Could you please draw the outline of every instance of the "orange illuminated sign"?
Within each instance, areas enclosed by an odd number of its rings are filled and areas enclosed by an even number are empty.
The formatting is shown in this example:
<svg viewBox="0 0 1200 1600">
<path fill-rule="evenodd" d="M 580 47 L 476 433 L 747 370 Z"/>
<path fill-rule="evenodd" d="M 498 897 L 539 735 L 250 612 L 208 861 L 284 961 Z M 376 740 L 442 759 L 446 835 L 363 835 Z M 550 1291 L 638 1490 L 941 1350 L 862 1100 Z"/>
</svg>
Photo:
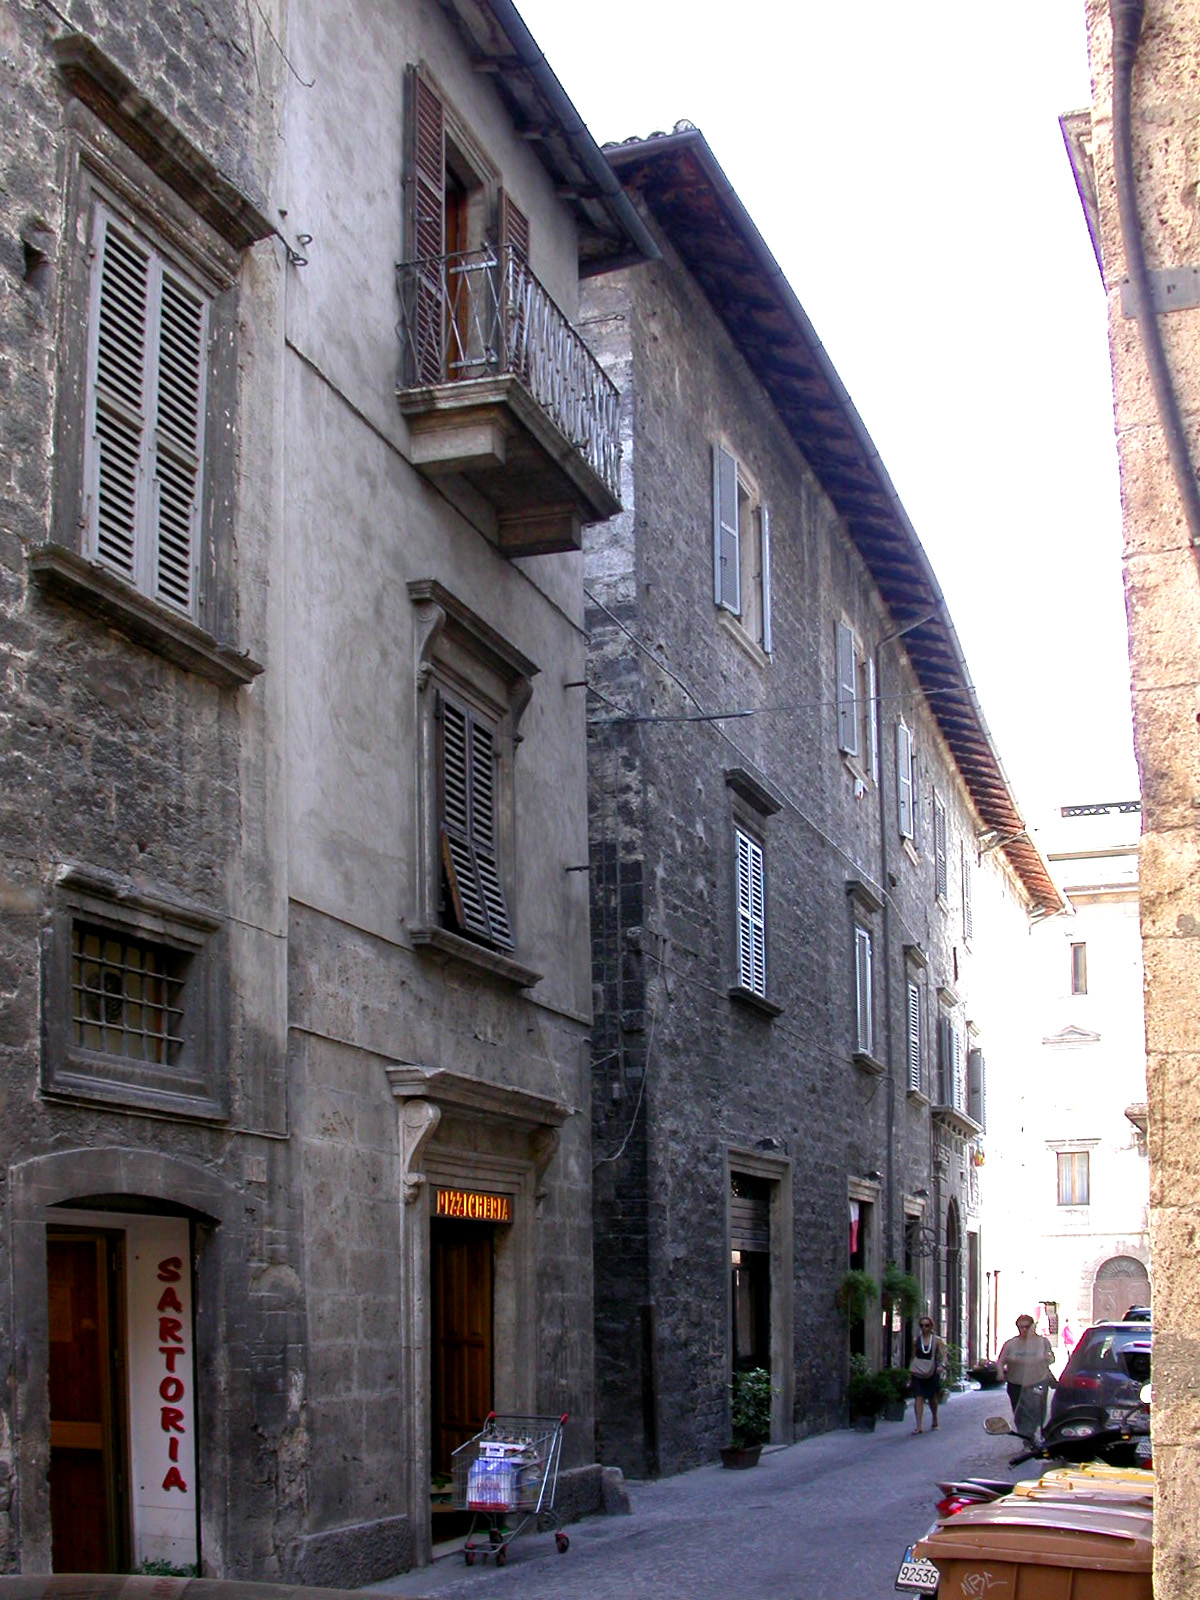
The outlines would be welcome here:
<svg viewBox="0 0 1200 1600">
<path fill-rule="evenodd" d="M 484 1193 L 459 1189 L 435 1188 L 434 1193 L 434 1216 L 447 1218 L 494 1223 L 512 1223 L 510 1196 Z"/>
</svg>

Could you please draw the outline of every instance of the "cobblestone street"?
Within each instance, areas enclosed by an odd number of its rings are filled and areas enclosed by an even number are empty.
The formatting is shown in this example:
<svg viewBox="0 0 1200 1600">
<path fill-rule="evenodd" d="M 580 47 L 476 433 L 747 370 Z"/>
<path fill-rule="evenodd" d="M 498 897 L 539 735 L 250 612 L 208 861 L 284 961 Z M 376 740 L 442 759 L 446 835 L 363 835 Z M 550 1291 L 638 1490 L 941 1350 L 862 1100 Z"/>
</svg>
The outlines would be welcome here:
<svg viewBox="0 0 1200 1600">
<path fill-rule="evenodd" d="M 767 1452 L 752 1472 L 729 1472 L 713 1464 L 662 1481 L 631 1484 L 632 1516 L 590 1519 L 570 1527 L 571 1549 L 560 1557 L 548 1533 L 514 1540 L 504 1569 L 489 1561 L 467 1570 L 461 1553 L 443 1556 L 423 1572 L 409 1573 L 374 1587 L 374 1592 L 402 1596 L 520 1595 L 523 1600 L 558 1600 L 569 1595 L 603 1600 L 677 1600 L 681 1597 L 742 1597 L 746 1600 L 887 1600 L 905 1545 L 925 1531 L 933 1517 L 937 1478 L 979 1473 L 1015 1479 L 1037 1474 L 1037 1463 L 1010 1471 L 1006 1464 L 1018 1441 L 984 1434 L 984 1417 L 1008 1412 L 1003 1390 L 957 1394 L 942 1410 L 940 1432 L 913 1437 L 911 1407 L 904 1423 L 880 1423 L 873 1434 L 841 1430 Z"/>
</svg>

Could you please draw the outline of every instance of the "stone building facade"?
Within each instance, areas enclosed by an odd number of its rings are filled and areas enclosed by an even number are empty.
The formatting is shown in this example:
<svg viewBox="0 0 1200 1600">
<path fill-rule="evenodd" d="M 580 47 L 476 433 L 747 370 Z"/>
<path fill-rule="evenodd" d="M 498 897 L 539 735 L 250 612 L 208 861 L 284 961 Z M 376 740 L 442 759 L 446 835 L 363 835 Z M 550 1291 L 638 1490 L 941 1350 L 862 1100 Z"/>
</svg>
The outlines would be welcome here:
<svg viewBox="0 0 1200 1600">
<path fill-rule="evenodd" d="M 131 5 L 0 5 L 0 310 L 6 471 L 0 513 L 0 995 L 4 1118 L 1 1338 L 13 1361 L 0 1416 L 0 1570 L 131 1570 L 147 1559 L 217 1575 L 353 1584 L 427 1559 L 448 1454 L 488 1411 L 570 1414 L 563 1461 L 584 1493 L 593 1459 L 588 922 L 581 526 L 617 509 L 615 396 L 572 327 L 580 275 L 653 246 L 511 9 L 480 3 Z"/>
<path fill-rule="evenodd" d="M 936 580 L 859 419 L 802 310 L 700 134 L 684 125 L 673 134 L 607 148 L 610 161 L 652 230 L 663 260 L 589 282 L 584 314 L 589 340 L 622 389 L 623 513 L 586 537 L 590 702 L 598 1454 L 634 1473 L 676 1471 L 710 1458 L 728 1441 L 730 1373 L 754 1364 L 771 1372 L 776 1441 L 839 1423 L 851 1347 L 876 1364 L 904 1358 L 905 1329 L 873 1314 L 848 1328 L 834 1301 L 849 1269 L 880 1279 L 890 1261 L 919 1279 L 925 1302 L 969 1360 L 981 1349 L 980 1156 L 985 1125 L 983 1071 L 1003 1072 L 1009 981 L 1031 918 L 1059 908 L 1059 897 L 1026 834 L 989 738 Z"/>
<path fill-rule="evenodd" d="M 1196 906 L 1200 756 L 1196 725 L 1200 659 L 1200 496 L 1197 485 L 1200 366 L 1195 350 L 1200 318 L 1194 295 L 1178 293 L 1196 268 L 1197 106 L 1194 87 L 1200 50 L 1200 7 L 1192 0 L 1147 0 L 1145 6 L 1089 0 L 1086 10 L 1093 81 L 1093 107 L 1063 120 L 1108 299 L 1116 436 L 1122 491 L 1125 590 L 1129 625 L 1135 746 L 1143 799 L 1140 900 L 1145 977 L 1154 1333 L 1154 1444 L 1158 1484 L 1154 1592 L 1164 1600 L 1183 1600 L 1200 1586 L 1200 1413 L 1195 1378 L 1200 1351 L 1200 1275 L 1195 1246 L 1200 1204 L 1196 1125 L 1198 1063 L 1195 1012 L 1200 945 Z"/>
</svg>

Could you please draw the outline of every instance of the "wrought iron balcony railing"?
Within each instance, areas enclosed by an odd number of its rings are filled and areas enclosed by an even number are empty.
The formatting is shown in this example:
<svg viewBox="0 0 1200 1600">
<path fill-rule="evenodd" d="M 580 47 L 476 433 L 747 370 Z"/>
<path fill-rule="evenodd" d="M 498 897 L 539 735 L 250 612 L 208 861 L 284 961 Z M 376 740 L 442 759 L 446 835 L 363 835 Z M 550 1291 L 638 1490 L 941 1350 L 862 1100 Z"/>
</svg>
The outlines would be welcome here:
<svg viewBox="0 0 1200 1600">
<path fill-rule="evenodd" d="M 402 346 L 402 389 L 414 390 L 480 378 L 514 376 L 615 497 L 619 494 L 619 392 L 521 257 L 507 245 L 403 263 L 397 269 L 401 315 L 398 329 Z"/>
</svg>

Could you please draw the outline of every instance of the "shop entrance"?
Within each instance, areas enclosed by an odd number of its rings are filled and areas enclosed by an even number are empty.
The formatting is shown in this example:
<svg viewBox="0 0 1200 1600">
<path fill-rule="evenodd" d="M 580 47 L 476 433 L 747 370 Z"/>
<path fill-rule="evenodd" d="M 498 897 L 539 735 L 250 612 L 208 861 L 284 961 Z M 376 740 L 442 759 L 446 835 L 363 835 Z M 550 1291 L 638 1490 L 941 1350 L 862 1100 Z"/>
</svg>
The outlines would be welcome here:
<svg viewBox="0 0 1200 1600">
<path fill-rule="evenodd" d="M 430 1224 L 431 1268 L 431 1465 L 435 1479 L 451 1474 L 453 1450 L 478 1432 L 493 1405 L 493 1293 L 494 1227 L 486 1224 L 433 1218 Z"/>
<path fill-rule="evenodd" d="M 53 1572 L 121 1572 L 129 1569 L 129 1531 L 124 1412 L 115 1376 L 126 1368 L 123 1236 L 99 1230 L 51 1231 L 47 1242 L 50 1440 L 50 1498 Z"/>
</svg>

